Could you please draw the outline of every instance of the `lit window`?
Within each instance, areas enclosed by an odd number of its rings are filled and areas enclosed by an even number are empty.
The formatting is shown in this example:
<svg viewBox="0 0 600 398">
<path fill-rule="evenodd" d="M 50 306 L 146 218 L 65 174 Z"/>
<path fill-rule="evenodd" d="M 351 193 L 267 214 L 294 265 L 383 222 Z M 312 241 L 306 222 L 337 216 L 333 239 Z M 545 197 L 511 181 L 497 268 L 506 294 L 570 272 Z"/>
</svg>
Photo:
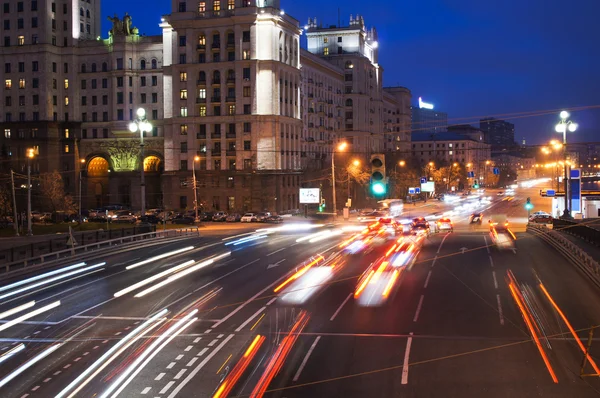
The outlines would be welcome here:
<svg viewBox="0 0 600 398">
<path fill-rule="evenodd" d="M 188 131 L 188 125 L 184 125 L 186 124 L 180 126 L 180 134 L 183 135 L 187 135 Z"/>
<path fill-rule="evenodd" d="M 180 116 L 183 117 L 187 117 L 187 107 L 180 107 Z"/>
<path fill-rule="evenodd" d="M 203 89 L 199 89 L 198 94 L 198 98 L 205 99 L 206 97 L 206 89 L 202 88 Z"/>
<path fill-rule="evenodd" d="M 187 72 L 180 72 L 180 82 L 186 82 L 187 80 Z"/>
<path fill-rule="evenodd" d="M 449 155 L 453 155 L 453 151 L 451 149 L 449 152 Z M 451 144 L 450 143 L 450 145 L 451 145 Z"/>
<path fill-rule="evenodd" d="M 23 78 L 19 79 L 19 87 L 20 89 L 24 89 L 25 87 L 25 80 L 26 79 Z"/>
<path fill-rule="evenodd" d="M 324 48 L 324 50 L 323 55 L 328 56 L 329 54 L 329 48 L 325 47 L 327 48 Z"/>
<path fill-rule="evenodd" d="M 202 2 L 199 2 L 198 8 L 198 12 L 205 12 L 206 10 L 206 2 L 204 1 L 200 1 Z"/>
<path fill-rule="evenodd" d="M 64 150 L 65 153 L 69 153 L 70 151 L 70 147 L 67 143 L 67 145 L 65 145 Z"/>
<path fill-rule="evenodd" d="M 452 148 L 454 146 L 452 145 L 454 144 L 450 143 L 448 144 L 449 148 Z"/>
<path fill-rule="evenodd" d="M 202 117 L 206 116 L 206 106 L 204 105 L 200 105 L 199 108 L 199 116 L 203 116 Z"/>
<path fill-rule="evenodd" d="M 230 104 L 228 108 L 228 115 L 235 115 L 235 106 L 234 104 Z"/>
<path fill-rule="evenodd" d="M 10 138 L 11 136 L 11 130 L 9 129 L 4 129 L 4 134 L 5 138 Z"/>
<path fill-rule="evenodd" d="M 328 43 L 328 37 L 325 37 L 324 39 L 324 43 Z"/>
<path fill-rule="evenodd" d="M 18 36 L 18 44 L 19 46 L 23 46 L 25 41 L 24 36 Z"/>
<path fill-rule="evenodd" d="M 5 89 L 10 89 L 12 86 L 12 80 L 10 79 L 6 79 L 5 82 Z"/>
<path fill-rule="evenodd" d="M 248 50 L 243 50 L 242 57 L 243 60 L 249 60 L 250 58 L 250 51 Z"/>
<path fill-rule="evenodd" d="M 185 89 L 181 89 L 180 92 L 180 99 L 185 100 L 187 99 L 187 90 Z"/>
<path fill-rule="evenodd" d="M 228 0 L 228 10 L 232 10 L 235 9 L 235 0 Z"/>
<path fill-rule="evenodd" d="M 69 104 L 69 97 L 67 96 L 65 96 L 64 100 L 65 106 L 68 106 Z"/>
<path fill-rule="evenodd" d="M 64 138 L 68 139 L 69 137 L 69 129 L 65 129 L 64 132 Z"/>
<path fill-rule="evenodd" d="M 198 45 L 203 46 L 205 46 L 206 42 L 206 38 L 205 35 L 200 35 L 198 38 Z"/>
<path fill-rule="evenodd" d="M 220 0 L 214 0 L 213 7 L 213 11 L 220 11 L 221 7 L 220 9 Z"/>
<path fill-rule="evenodd" d="M 64 79 L 64 88 L 67 89 L 69 88 L 69 81 L 68 79 Z"/>
</svg>

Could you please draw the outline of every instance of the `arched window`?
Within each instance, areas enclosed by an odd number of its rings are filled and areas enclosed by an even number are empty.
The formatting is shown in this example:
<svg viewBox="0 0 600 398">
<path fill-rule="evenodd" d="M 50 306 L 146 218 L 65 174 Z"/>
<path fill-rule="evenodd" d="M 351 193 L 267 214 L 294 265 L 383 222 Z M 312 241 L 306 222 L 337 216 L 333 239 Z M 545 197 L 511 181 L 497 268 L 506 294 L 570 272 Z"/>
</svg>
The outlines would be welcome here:
<svg viewBox="0 0 600 398">
<path fill-rule="evenodd" d="M 80 8 L 80 16 L 83 17 L 84 15 L 84 9 L 82 8 Z"/>
<path fill-rule="evenodd" d="M 351 61 L 347 61 L 345 64 L 345 68 L 348 69 L 352 69 L 353 67 L 353 63 Z"/>
<path fill-rule="evenodd" d="M 227 78 L 228 82 L 234 82 L 235 80 L 235 71 L 230 69 L 230 70 L 227 71 Z"/>
<path fill-rule="evenodd" d="M 140 68 L 141 70 L 145 70 L 146 68 L 146 61 L 142 59 L 140 63 Z"/>
<path fill-rule="evenodd" d="M 157 67 L 157 61 L 156 59 L 152 59 L 151 61 L 151 65 L 152 69 L 156 69 Z"/>
<path fill-rule="evenodd" d="M 81 73 L 86 73 L 86 65 L 85 63 L 81 65 Z"/>
<path fill-rule="evenodd" d="M 103 62 L 102 65 L 102 71 L 105 72 L 108 70 L 108 66 L 106 62 Z"/>
<path fill-rule="evenodd" d="M 205 47 L 206 43 L 206 36 L 204 34 L 200 34 L 198 37 L 198 46 L 202 46 L 199 48 L 201 48 Z"/>
<path fill-rule="evenodd" d="M 86 10 L 86 18 L 90 18 L 90 11 L 88 10 Z"/>
<path fill-rule="evenodd" d="M 352 106 L 353 106 L 353 101 L 352 99 L 348 99 L 345 101 L 345 105 L 349 107 Z"/>
<path fill-rule="evenodd" d="M 96 66 L 95 62 L 94 64 L 93 62 L 91 66 L 91 71 L 94 72 L 96 72 L 97 71 Z"/>
<path fill-rule="evenodd" d="M 217 83 L 218 85 L 220 82 L 221 78 L 220 71 L 217 70 L 213 72 L 213 84 Z"/>
</svg>

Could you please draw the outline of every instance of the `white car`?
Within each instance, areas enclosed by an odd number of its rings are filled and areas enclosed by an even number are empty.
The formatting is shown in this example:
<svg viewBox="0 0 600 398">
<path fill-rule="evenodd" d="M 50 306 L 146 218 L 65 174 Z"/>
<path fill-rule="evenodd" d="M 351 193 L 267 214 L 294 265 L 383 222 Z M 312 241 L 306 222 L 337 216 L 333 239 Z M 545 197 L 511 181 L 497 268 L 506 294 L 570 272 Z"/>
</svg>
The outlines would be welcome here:
<svg viewBox="0 0 600 398">
<path fill-rule="evenodd" d="M 248 222 L 248 223 L 257 221 L 256 214 L 252 213 L 246 213 L 241 217 L 240 222 Z"/>
</svg>

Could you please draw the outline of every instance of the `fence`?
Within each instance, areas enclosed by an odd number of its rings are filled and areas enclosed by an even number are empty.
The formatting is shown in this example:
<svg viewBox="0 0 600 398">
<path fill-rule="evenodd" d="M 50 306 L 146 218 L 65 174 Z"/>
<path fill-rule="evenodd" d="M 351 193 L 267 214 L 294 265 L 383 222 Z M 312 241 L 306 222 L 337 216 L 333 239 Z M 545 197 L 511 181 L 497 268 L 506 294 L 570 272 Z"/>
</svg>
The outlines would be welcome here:
<svg viewBox="0 0 600 398">
<path fill-rule="evenodd" d="M 563 232 L 576 236 L 584 240 L 597 246 L 600 246 L 600 230 L 586 225 L 587 220 L 581 221 L 574 221 L 559 219 L 553 219 L 553 229 L 559 229 Z"/>
</svg>

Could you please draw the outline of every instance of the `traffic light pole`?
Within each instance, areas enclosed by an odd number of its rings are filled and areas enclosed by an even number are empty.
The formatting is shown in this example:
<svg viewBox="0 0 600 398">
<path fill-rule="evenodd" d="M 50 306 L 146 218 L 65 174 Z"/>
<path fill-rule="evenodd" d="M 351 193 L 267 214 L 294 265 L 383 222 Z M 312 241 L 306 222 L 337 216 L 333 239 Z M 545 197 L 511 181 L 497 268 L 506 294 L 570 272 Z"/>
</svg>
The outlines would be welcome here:
<svg viewBox="0 0 600 398">
<path fill-rule="evenodd" d="M 332 176 L 332 197 L 333 207 L 334 219 L 336 219 L 337 215 L 336 193 L 335 174 L 335 165 L 334 160 L 335 148 L 332 152 L 331 160 Z"/>
</svg>

